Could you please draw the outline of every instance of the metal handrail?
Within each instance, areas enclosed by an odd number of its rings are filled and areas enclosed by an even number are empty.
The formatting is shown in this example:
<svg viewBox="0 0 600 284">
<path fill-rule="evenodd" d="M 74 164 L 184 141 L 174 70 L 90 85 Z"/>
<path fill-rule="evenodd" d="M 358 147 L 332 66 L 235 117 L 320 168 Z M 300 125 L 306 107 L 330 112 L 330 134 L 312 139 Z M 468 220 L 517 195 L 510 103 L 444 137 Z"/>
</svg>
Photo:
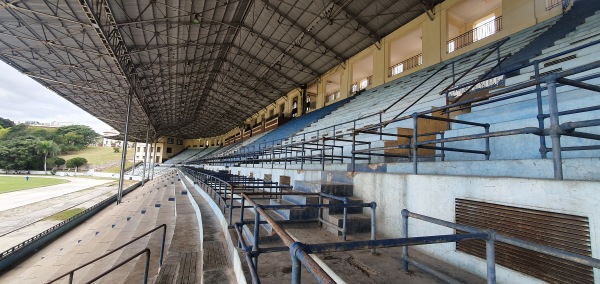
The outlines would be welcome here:
<svg viewBox="0 0 600 284">
<path fill-rule="evenodd" d="M 166 224 L 162 224 L 143 234 L 116 248 L 111 251 L 93 259 L 55 278 L 45 283 L 52 283 L 68 275 L 69 275 L 69 284 L 73 283 L 74 272 L 107 256 L 117 251 L 138 240 L 163 227 L 163 235 L 160 254 L 159 259 L 159 267 L 162 266 L 163 260 L 165 242 L 167 225 Z"/>
<path fill-rule="evenodd" d="M 388 77 L 391 77 L 399 74 L 405 71 L 413 68 L 422 64 L 423 60 L 423 55 L 424 54 L 420 53 L 416 55 L 415 55 L 404 60 L 392 66 L 388 67 Z M 395 74 L 393 72 L 394 68 L 398 67 L 398 66 L 402 65 L 403 66 L 402 71 L 399 72 Z"/>
<path fill-rule="evenodd" d="M 283 230 L 271 216 L 264 211 L 259 204 L 255 203 L 249 196 L 242 192 L 242 196 L 250 205 L 254 207 L 255 215 L 260 215 L 272 228 L 282 240 L 286 246 L 290 247 L 290 252 L 295 247 L 296 241 Z M 294 257 L 300 254 L 299 261 L 318 279 L 320 283 L 329 283 L 334 284 L 335 282 L 323 269 L 323 268 L 302 249 L 298 249 L 293 252 Z M 292 278 L 299 277 L 299 263 L 293 263 L 292 267 L 293 271 L 293 274 Z M 252 251 L 258 251 L 258 247 L 253 246 Z M 258 230 L 258 226 L 256 224 L 254 230 Z M 256 258 L 254 263 L 256 266 Z"/>
<path fill-rule="evenodd" d="M 85 283 L 89 284 L 94 282 L 110 273 L 128 262 L 139 256 L 143 254 L 146 254 L 146 259 L 145 263 L 143 284 L 147 284 L 148 282 L 149 265 L 151 252 L 149 248 L 145 248 L 145 249 L 135 254 L 123 261 L 117 264 L 113 267 L 97 276 L 91 280 Z"/>
<path fill-rule="evenodd" d="M 447 53 L 450 53 L 462 48 L 482 39 L 490 36 L 501 30 L 502 30 L 502 16 L 498 16 L 498 17 L 483 24 L 458 36 L 447 41 Z M 486 31 L 487 30 L 489 34 L 480 38 L 476 38 L 477 34 L 482 31 Z M 452 50 L 450 50 L 450 43 L 456 43 Z"/>
</svg>

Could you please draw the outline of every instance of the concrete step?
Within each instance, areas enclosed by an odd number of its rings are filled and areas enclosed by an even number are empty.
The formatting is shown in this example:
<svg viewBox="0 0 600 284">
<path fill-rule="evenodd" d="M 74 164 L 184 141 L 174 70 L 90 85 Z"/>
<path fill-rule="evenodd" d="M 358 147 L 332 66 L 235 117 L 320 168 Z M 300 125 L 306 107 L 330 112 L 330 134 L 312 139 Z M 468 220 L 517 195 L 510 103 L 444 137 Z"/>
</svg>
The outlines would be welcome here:
<svg viewBox="0 0 600 284">
<path fill-rule="evenodd" d="M 316 219 L 318 215 L 318 208 L 301 208 L 299 209 L 278 209 L 274 211 L 286 220 L 303 220 Z M 270 205 L 296 205 L 295 203 L 281 199 L 270 199 Z"/>
<path fill-rule="evenodd" d="M 286 195 L 282 196 L 283 201 L 284 200 L 290 202 L 294 204 L 298 204 L 302 205 L 309 204 L 318 204 L 319 200 L 319 197 L 314 196 L 298 195 Z"/>
<path fill-rule="evenodd" d="M 259 243 L 271 243 L 279 240 L 279 236 L 273 231 L 271 226 L 267 224 L 259 226 Z M 252 245 L 254 242 L 254 224 L 243 225 L 242 231 L 242 235 L 244 239 L 248 245 Z"/>
<path fill-rule="evenodd" d="M 353 186 L 352 184 L 336 182 L 328 181 L 322 181 L 294 181 L 294 189 L 298 191 L 304 192 L 317 193 L 324 193 L 344 197 L 353 195 Z"/>
<path fill-rule="evenodd" d="M 156 216 L 153 218 L 145 218 L 138 226 L 135 232 L 134 236 L 138 236 L 143 234 L 157 226 L 163 223 L 172 224 L 176 221 L 174 219 L 175 206 L 174 202 L 168 200 L 174 192 L 176 186 L 170 185 L 164 189 L 160 189 L 161 193 L 156 196 L 152 203 L 160 202 L 161 206 L 158 208 L 155 207 Z M 160 247 L 162 240 L 162 234 L 159 231 L 143 238 L 125 247 L 117 260 L 115 264 L 124 260 L 134 254 L 148 247 L 152 252 L 149 275 L 154 275 L 158 274 L 158 259 Z M 100 283 L 129 283 L 141 281 L 143 278 L 143 265 L 146 257 L 140 256 L 137 261 L 133 260 L 119 268 L 118 272 L 112 273 L 103 277 Z M 172 235 L 172 230 L 168 230 L 165 246 L 167 251 Z"/>
<path fill-rule="evenodd" d="M 161 199 L 165 192 L 161 182 L 156 189 L 156 195 L 147 197 L 144 201 L 142 206 L 146 208 L 146 212 L 142 216 L 137 225 L 122 228 L 114 238 L 105 240 L 95 246 L 95 255 L 100 255 L 111 250 L 136 237 L 146 232 L 145 228 L 150 224 L 154 224 L 156 219 L 159 214 L 159 207 L 155 207 L 156 202 Z M 147 236 L 132 244 L 96 263 L 82 269 L 83 279 L 88 280 L 109 269 L 116 263 L 142 249 L 148 241 L 149 237 Z M 120 268 L 118 275 L 122 275 L 123 268 Z M 131 251 L 137 248 L 135 252 Z"/>
<path fill-rule="evenodd" d="M 342 208 L 325 208 L 323 211 L 324 217 L 328 215 L 343 214 L 344 209 Z M 362 214 L 363 210 L 364 209 L 359 207 L 356 207 L 352 208 L 347 208 L 347 213 L 350 214 Z M 323 198 L 323 203 L 326 204 L 343 204 L 343 201 L 337 200 L 335 199 Z M 363 203 L 363 200 L 359 198 L 352 197 L 348 197 L 348 204 L 357 203 Z"/>
<path fill-rule="evenodd" d="M 369 216 L 362 214 L 348 214 L 347 225 L 347 236 L 352 234 L 370 232 L 371 226 L 371 219 Z M 334 224 L 337 224 L 340 229 L 343 225 L 343 214 L 335 214 L 326 216 L 325 220 Z M 330 232 L 341 236 L 342 232 L 328 224 L 324 223 L 325 229 Z"/>
<path fill-rule="evenodd" d="M 147 231 L 162 224 L 167 224 L 167 230 L 165 238 L 164 258 L 165 258 L 171 244 L 175 229 L 176 217 L 175 211 L 177 207 L 174 198 L 171 202 L 171 194 L 170 189 L 163 198 L 164 203 L 164 198 L 168 198 L 168 201 L 162 206 L 158 213 L 155 223 L 144 230 Z M 150 264 L 149 275 L 157 275 L 159 272 L 159 258 L 162 241 L 162 229 L 151 234 L 145 247 L 150 248 L 152 255 L 150 259 Z M 139 282 L 143 277 L 145 262 L 145 257 L 141 257 L 136 261 L 134 261 L 130 272 L 123 283 L 132 283 Z M 189 203 L 189 199 L 184 196 L 181 198 L 177 198 L 177 203 L 181 202 L 185 202 Z M 181 190 L 180 182 L 176 182 L 176 185 L 173 189 L 174 191 Z M 106 283 L 111 283 L 108 278 Z"/>
</svg>

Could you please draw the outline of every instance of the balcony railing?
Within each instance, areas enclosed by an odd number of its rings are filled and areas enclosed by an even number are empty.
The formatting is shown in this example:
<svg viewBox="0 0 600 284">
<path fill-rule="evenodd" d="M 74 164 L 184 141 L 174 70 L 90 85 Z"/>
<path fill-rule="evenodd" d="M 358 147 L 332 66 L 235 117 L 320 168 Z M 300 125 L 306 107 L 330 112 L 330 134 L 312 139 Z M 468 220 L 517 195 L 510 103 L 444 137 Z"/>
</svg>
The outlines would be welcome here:
<svg viewBox="0 0 600 284">
<path fill-rule="evenodd" d="M 490 21 L 486 22 L 479 26 L 452 39 L 447 42 L 447 52 L 450 53 L 454 51 L 469 45 L 477 41 L 487 37 L 494 34 L 502 29 L 502 17 L 500 16 Z"/>
<path fill-rule="evenodd" d="M 417 55 L 416 55 L 405 60 L 388 68 L 388 77 L 391 77 L 401 73 L 405 71 L 415 67 L 421 65 L 423 60 L 422 53 Z"/>
<path fill-rule="evenodd" d="M 546 0 L 546 11 L 547 11 L 559 6 L 563 6 L 564 8 L 563 2 L 566 2 L 562 0 Z"/>
<path fill-rule="evenodd" d="M 335 100 L 339 98 L 340 98 L 340 92 L 339 90 L 334 92 L 333 92 L 326 95 L 326 102 L 334 101 Z"/>
<path fill-rule="evenodd" d="M 366 89 L 366 88 L 372 84 L 372 75 L 352 84 L 350 91 L 350 95 L 356 94 L 358 91 Z"/>
</svg>

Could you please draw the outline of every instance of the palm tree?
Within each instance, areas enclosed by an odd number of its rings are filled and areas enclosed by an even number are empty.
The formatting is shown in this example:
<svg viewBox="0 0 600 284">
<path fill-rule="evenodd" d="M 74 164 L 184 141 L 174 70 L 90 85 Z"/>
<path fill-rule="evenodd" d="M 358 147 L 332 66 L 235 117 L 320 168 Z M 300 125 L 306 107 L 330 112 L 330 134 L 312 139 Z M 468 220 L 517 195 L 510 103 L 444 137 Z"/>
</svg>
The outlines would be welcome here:
<svg viewBox="0 0 600 284">
<path fill-rule="evenodd" d="M 46 175 L 47 173 L 47 157 L 56 155 L 60 150 L 59 146 L 53 141 L 47 140 L 42 140 L 37 143 L 36 148 L 37 152 L 44 155 L 44 171 Z"/>
</svg>

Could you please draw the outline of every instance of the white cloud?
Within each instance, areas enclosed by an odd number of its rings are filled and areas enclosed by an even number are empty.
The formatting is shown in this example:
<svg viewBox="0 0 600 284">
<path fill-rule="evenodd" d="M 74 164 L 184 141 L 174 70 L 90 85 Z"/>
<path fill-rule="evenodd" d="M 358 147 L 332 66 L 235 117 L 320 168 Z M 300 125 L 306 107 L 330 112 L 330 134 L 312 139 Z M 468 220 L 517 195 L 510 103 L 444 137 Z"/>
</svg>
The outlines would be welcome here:
<svg viewBox="0 0 600 284">
<path fill-rule="evenodd" d="M 8 118 L 14 121 L 65 122 L 73 122 L 89 126 L 99 133 L 111 129 L 108 125 L 79 108 L 25 75 L 1 61 L 0 62 L 0 117 Z"/>
</svg>

